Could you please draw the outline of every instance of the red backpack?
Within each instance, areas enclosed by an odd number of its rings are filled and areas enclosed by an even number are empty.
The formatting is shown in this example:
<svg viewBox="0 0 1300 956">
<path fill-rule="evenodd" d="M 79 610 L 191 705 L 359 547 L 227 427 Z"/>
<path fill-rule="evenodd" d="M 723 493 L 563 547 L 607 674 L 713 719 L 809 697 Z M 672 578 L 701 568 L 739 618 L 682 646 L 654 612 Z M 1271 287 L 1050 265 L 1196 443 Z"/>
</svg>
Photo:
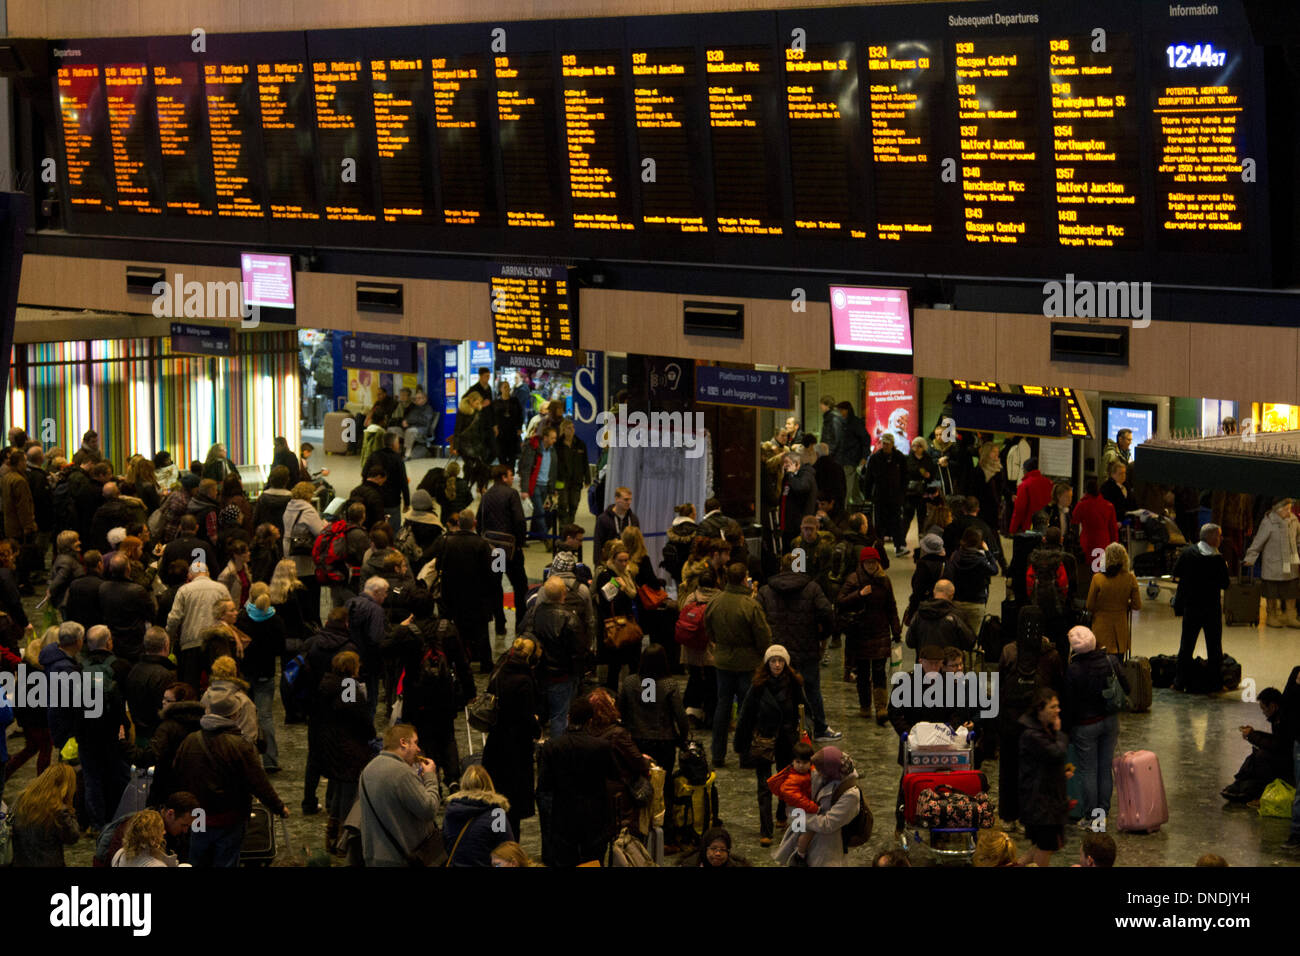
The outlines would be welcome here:
<svg viewBox="0 0 1300 956">
<path fill-rule="evenodd" d="M 704 602 L 695 601 L 687 604 L 681 610 L 678 617 L 675 630 L 675 639 L 677 643 L 695 649 L 704 649 L 708 643 L 708 637 L 705 626 L 705 615 L 708 605 Z"/>
<path fill-rule="evenodd" d="M 339 519 L 330 524 L 316 539 L 312 548 L 312 556 L 317 580 L 323 584 L 334 583 L 346 583 L 349 579 L 350 570 L 347 563 L 346 538 L 349 523 L 344 519 Z"/>
</svg>

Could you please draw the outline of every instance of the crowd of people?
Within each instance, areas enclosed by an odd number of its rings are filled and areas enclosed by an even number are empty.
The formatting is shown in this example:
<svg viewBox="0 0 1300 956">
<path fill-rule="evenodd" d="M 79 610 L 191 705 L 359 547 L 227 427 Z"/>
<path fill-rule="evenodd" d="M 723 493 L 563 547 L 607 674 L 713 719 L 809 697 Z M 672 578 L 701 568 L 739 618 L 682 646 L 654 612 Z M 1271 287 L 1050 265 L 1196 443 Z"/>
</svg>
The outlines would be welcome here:
<svg viewBox="0 0 1300 956">
<path fill-rule="evenodd" d="M 825 402 L 822 435 L 803 434 L 789 421 L 767 448 L 774 532 L 756 549 L 718 499 L 678 506 L 656 564 L 625 486 L 596 518 L 589 565 L 584 529 L 572 520 L 591 468 L 560 403 L 549 403 L 515 443 L 524 426 L 481 381 L 464 398 L 453 461 L 410 488 L 404 453 L 409 416 L 367 415 L 383 428 L 338 516 L 323 511 L 309 444 L 296 455 L 279 439 L 266 487 L 251 501 L 221 445 L 183 470 L 166 455 L 133 456 L 119 476 L 88 433 L 72 461 L 13 430 L 0 475 L 7 541 L 0 542 L 0 667 L 102 675 L 106 705 L 94 714 L 65 702 L 16 708 L 25 746 L 5 766 L 6 777 L 34 757 L 39 775 L 13 803 L 11 841 L 17 865 L 55 865 L 86 830 L 106 845 L 96 858 L 111 866 L 237 866 L 253 799 L 287 817 L 275 708 L 278 695 L 287 722 L 308 724 L 300 812 L 324 815 L 326 846 L 365 865 L 533 865 L 518 841 L 524 821 L 537 816 L 543 865 L 568 866 L 605 858 L 627 840 L 650 841 L 652 806 L 666 807 L 667 852 L 685 851 L 686 866 L 746 866 L 717 815 L 678 826 L 675 803 L 736 763 L 753 774 L 760 844 L 788 865 L 844 866 L 864 815 L 857 766 L 827 716 L 820 669 L 855 686 L 864 731 L 902 736 L 921 721 L 969 728 L 977 761 L 998 760 L 1000 837 L 983 836 L 979 858 L 1004 862 L 1014 833 L 1032 845 L 1019 861 L 1047 865 L 1073 816 L 1086 831 L 1111 809 L 1111 767 L 1124 695 L 1134 691 L 1119 664 L 1131 646 L 1130 618 L 1142 603 L 1111 490 L 1089 479 L 1081 501 L 1014 447 L 1019 475 L 1009 496 L 999 447 L 967 436 L 915 440 L 904 455 L 885 434 L 873 450 L 849 403 Z M 1187 689 L 1193 643 L 1203 630 L 1214 667 L 1227 569 L 1219 526 L 1206 522 L 1176 562 L 1185 641 L 1176 686 Z M 927 673 L 998 667 L 999 714 L 986 719 L 970 706 L 894 704 L 888 688 L 906 645 Z M 1300 667 L 1283 688 L 1259 695 L 1272 733 L 1242 728 L 1257 750 L 1224 797 L 1254 800 L 1274 773 L 1285 777 L 1300 721 Z M 1262 561 L 1269 602 L 1295 600 L 1300 526 L 1286 500 L 1271 508 L 1243 561 Z M 540 585 L 530 583 L 523 561 L 530 539 L 550 533 L 526 521 L 524 499 L 562 516 Z M 134 767 L 154 767 L 146 810 L 115 817 Z M 1002 640 L 987 613 L 992 577 L 1008 576 Z M 1103 467 L 1126 500 L 1127 446 L 1120 435 Z M 462 712 L 486 734 L 481 753 L 461 753 L 455 726 Z M 43 580 L 50 615 L 38 634 L 21 601 Z M 912 564 L 911 593 L 895 596 L 889 559 Z M 1092 838 L 1083 859 L 1104 866 L 1115 850 Z M 507 637 L 503 576 L 513 591 L 515 635 Z M 906 854 L 881 853 L 875 865 L 906 865 Z M 709 765 L 694 731 L 711 733 Z"/>
</svg>

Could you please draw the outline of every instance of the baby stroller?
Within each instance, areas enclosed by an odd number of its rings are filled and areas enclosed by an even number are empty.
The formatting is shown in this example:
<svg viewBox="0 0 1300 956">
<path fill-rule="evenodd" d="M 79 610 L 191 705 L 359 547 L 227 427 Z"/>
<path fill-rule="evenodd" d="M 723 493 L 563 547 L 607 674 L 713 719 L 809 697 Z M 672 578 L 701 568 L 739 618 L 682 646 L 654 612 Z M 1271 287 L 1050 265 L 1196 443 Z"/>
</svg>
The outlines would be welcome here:
<svg viewBox="0 0 1300 956">
<path fill-rule="evenodd" d="M 920 723 L 914 726 L 904 737 L 904 767 L 900 790 L 900 809 L 904 822 L 900 837 L 902 849 L 909 854 L 917 848 L 923 848 L 940 859 L 968 861 L 973 854 L 979 829 L 993 826 L 993 808 L 987 796 L 989 785 L 986 776 L 973 768 L 973 734 L 941 724 Z"/>
</svg>

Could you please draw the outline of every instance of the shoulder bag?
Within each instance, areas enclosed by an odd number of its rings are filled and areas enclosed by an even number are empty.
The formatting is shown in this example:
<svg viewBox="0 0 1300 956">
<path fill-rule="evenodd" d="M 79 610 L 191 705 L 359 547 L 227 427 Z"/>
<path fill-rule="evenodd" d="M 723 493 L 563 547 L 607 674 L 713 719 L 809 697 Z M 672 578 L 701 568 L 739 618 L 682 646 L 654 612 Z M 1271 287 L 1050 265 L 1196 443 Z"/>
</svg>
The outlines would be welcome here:
<svg viewBox="0 0 1300 956">
<path fill-rule="evenodd" d="M 508 657 L 508 651 L 494 669 L 484 690 L 467 708 L 467 722 L 474 728 L 485 734 L 491 731 L 497 726 L 499 718 L 499 700 L 495 689 L 497 678 Z"/>
<path fill-rule="evenodd" d="M 406 861 L 408 867 L 416 868 L 437 867 L 445 866 L 450 858 L 446 850 L 441 830 L 435 823 L 431 831 L 413 851 L 407 852 L 387 827 L 382 818 L 375 809 L 368 795 L 364 779 L 360 781 L 362 794 L 380 828 L 390 843 Z M 462 828 L 461 837 L 465 833 Z M 456 843 L 461 839 L 458 835 Z"/>
</svg>

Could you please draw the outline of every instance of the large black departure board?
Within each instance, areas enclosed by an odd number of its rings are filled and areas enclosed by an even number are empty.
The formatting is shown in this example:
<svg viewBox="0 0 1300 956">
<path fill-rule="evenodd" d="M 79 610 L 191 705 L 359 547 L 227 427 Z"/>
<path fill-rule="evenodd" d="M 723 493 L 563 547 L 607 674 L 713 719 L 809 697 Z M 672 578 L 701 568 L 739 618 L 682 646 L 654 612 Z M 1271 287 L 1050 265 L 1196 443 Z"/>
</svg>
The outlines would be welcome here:
<svg viewBox="0 0 1300 956">
<path fill-rule="evenodd" d="M 1285 201 L 1269 191 L 1268 109 L 1263 58 L 1239 0 L 1193 8 L 1101 0 L 1081 7 L 1026 0 L 1009 7 L 985 3 L 883 5 L 811 10 L 220 36 L 199 53 L 172 37 L 54 43 L 60 209 L 71 232 L 169 237 L 186 234 L 183 222 L 201 216 L 212 239 L 439 252 L 877 272 L 1062 277 L 1068 273 L 1169 282 L 1271 283 L 1271 205 Z"/>
</svg>

